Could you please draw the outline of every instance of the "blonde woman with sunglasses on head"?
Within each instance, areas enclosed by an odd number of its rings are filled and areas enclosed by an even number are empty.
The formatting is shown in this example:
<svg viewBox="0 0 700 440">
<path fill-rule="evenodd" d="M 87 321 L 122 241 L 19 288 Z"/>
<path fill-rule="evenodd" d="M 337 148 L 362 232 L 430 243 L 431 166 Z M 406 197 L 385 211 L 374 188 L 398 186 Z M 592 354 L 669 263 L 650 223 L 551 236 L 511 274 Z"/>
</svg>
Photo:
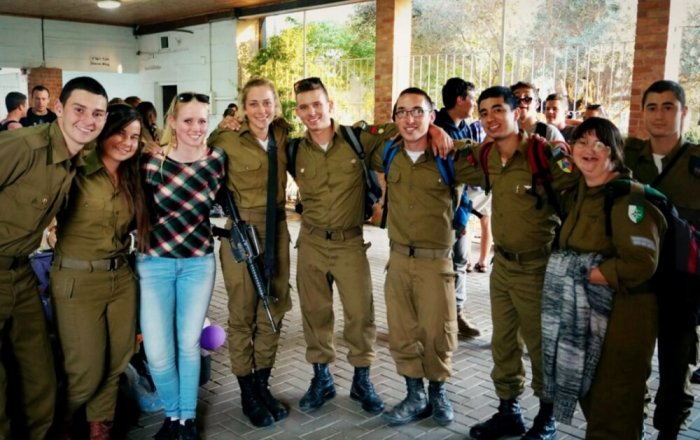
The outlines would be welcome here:
<svg viewBox="0 0 700 440">
<path fill-rule="evenodd" d="M 212 294 L 215 277 L 215 260 L 209 213 L 225 172 L 225 152 L 217 147 L 208 147 L 205 142 L 208 126 L 209 96 L 195 93 L 180 93 L 173 101 L 167 113 L 167 124 L 162 140 L 164 147 L 161 153 L 144 155 L 142 170 L 152 212 L 152 222 L 149 240 L 143 252 L 137 256 L 137 268 L 141 286 L 140 323 L 151 374 L 158 392 L 164 404 L 165 420 L 155 439 L 199 439 L 195 419 L 200 370 L 200 334 Z"/>
</svg>

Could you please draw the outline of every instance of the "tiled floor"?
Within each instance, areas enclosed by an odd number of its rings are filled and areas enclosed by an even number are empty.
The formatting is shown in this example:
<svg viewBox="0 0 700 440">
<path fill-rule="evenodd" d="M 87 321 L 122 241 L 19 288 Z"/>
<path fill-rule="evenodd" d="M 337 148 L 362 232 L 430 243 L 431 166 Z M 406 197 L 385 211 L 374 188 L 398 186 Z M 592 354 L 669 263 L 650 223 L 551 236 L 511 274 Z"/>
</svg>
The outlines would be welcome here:
<svg viewBox="0 0 700 440">
<path fill-rule="evenodd" d="M 347 350 L 342 339 L 342 316 L 336 293 L 336 340 L 338 357 L 332 368 L 338 395 L 314 413 L 303 413 L 298 408 L 298 401 L 307 388 L 312 374 L 311 366 L 305 361 L 305 347 L 296 292 L 293 292 L 294 307 L 286 316 L 276 364 L 271 381 L 273 394 L 291 405 L 291 417 L 268 428 L 254 428 L 241 411 L 239 388 L 235 378 L 230 371 L 226 344 L 213 354 L 212 380 L 200 389 L 198 421 L 205 439 L 403 439 L 416 438 L 442 440 L 466 438 L 470 426 L 494 413 L 497 404 L 489 374 L 492 367 L 490 348 L 491 327 L 488 294 L 488 274 L 470 273 L 468 277 L 468 309 L 470 317 L 482 331 L 482 337 L 472 340 L 460 340 L 459 347 L 453 358 L 454 372 L 448 387 L 456 415 L 455 422 L 447 427 L 439 427 L 430 419 L 396 428 L 386 426 L 380 416 L 369 417 L 349 396 L 353 368 L 346 361 Z M 378 335 L 376 344 L 377 360 L 371 371 L 373 381 L 378 392 L 389 408 L 399 402 L 405 395 L 405 384 L 396 371 L 388 349 L 386 316 L 383 295 L 384 266 L 388 257 L 388 242 L 385 231 L 367 225 L 364 239 L 373 243 L 368 252 L 372 272 Z M 222 279 L 218 276 L 209 316 L 212 321 L 225 327 L 227 319 L 226 294 Z M 129 439 L 149 439 L 161 425 L 162 414 L 144 414 L 139 421 L 140 427 L 131 429 Z M 576 412 L 572 425 L 559 425 L 559 439 L 584 439 L 585 423 L 581 414 Z M 700 439 L 700 403 L 695 403 L 690 429 L 682 432 L 682 440 Z M 537 400 L 529 389 L 522 400 L 529 423 L 537 412 Z M 290 221 L 289 225 L 293 239 L 298 234 L 299 222 Z M 296 252 L 292 248 L 292 280 L 295 280 Z M 658 384 L 655 372 L 650 381 L 650 389 L 655 390 Z M 655 436 L 655 430 L 648 424 L 646 432 Z M 474 256 L 479 252 L 474 244 Z"/>
</svg>

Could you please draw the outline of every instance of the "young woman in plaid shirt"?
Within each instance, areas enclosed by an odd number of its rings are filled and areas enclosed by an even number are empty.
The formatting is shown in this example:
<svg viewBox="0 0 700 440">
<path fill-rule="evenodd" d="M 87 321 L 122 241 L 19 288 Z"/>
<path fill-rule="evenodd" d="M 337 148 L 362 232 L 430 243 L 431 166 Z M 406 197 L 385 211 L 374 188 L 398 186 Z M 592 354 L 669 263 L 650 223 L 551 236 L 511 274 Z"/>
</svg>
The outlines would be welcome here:
<svg viewBox="0 0 700 440">
<path fill-rule="evenodd" d="M 200 439 L 194 421 L 196 410 L 198 385 L 200 370 L 200 334 L 212 293 L 215 277 L 214 245 L 209 220 L 209 212 L 225 173 L 225 152 L 217 147 L 207 147 L 205 142 L 208 124 L 209 96 L 195 93 L 180 93 L 173 101 L 167 113 L 167 125 L 162 138 L 163 150 L 157 154 L 147 152 L 142 159 L 145 185 L 153 215 L 149 242 L 144 251 L 137 258 L 137 268 L 140 279 L 141 296 L 140 323 L 150 370 L 159 395 L 164 402 L 165 420 L 155 439 Z"/>
</svg>

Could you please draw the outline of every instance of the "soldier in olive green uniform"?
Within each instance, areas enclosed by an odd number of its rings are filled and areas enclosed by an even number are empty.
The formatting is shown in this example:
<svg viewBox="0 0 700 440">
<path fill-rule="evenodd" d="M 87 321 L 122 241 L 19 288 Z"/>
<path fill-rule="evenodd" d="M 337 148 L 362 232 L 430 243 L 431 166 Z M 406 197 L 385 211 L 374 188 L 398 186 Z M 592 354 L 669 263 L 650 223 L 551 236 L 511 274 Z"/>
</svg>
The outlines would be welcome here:
<svg viewBox="0 0 700 440">
<path fill-rule="evenodd" d="M 9 342 L 9 346 L 3 348 L 15 358 L 21 371 L 19 384 L 22 400 L 18 401 L 18 395 L 11 396 L 10 405 L 13 409 L 22 408 L 26 424 L 18 429 L 28 431 L 25 435 L 32 439 L 44 439 L 53 420 L 56 389 L 52 354 L 42 308 L 37 292 L 37 281 L 27 258 L 40 244 L 44 228 L 49 224 L 62 205 L 76 171 L 76 166 L 83 162 L 79 153 L 86 143 L 93 142 L 105 124 L 107 100 L 105 89 L 93 78 L 79 77 L 68 82 L 64 87 L 57 105 L 58 120 L 52 123 L 10 132 L 0 136 L 0 207 L 0 228 L 3 232 L 0 236 L 0 343 Z M 3 391 L 0 395 L 0 437 L 10 438 L 10 422 L 7 417 L 8 395 Z M 15 379 L 6 375 L 5 366 L 0 364 L 0 389 L 6 390 L 8 381 Z"/>
<path fill-rule="evenodd" d="M 399 374 L 405 377 L 408 396 L 390 411 L 384 413 L 384 419 L 391 425 L 399 425 L 432 415 L 436 423 L 443 426 L 453 422 L 454 413 L 446 391 L 445 382 L 452 375 L 451 356 L 457 345 L 457 321 L 452 249 L 454 238 L 452 227 L 453 210 L 451 189 L 444 181 L 432 152 L 428 146 L 428 127 L 435 117 L 432 100 L 419 88 L 410 88 L 401 92 L 395 107 L 394 116 L 403 138 L 390 148 L 398 148 L 386 176 L 387 219 L 391 250 L 385 283 L 385 294 L 389 332 L 389 346 Z M 467 174 L 478 180 L 481 173 L 465 159 L 456 164 L 458 183 L 466 183 Z M 385 146 L 373 153 L 372 167 L 382 172 Z M 429 397 L 424 392 L 423 377 L 429 380 Z"/>
<path fill-rule="evenodd" d="M 494 267 L 490 279 L 490 293 L 493 329 L 492 349 L 494 365 L 491 375 L 500 401 L 499 411 L 494 417 L 471 428 L 470 435 L 476 439 L 494 439 L 507 435 L 522 435 L 526 430 L 517 398 L 524 392 L 525 370 L 522 358 L 524 341 L 530 355 L 532 368 L 532 386 L 536 396 L 541 397 L 543 389 L 543 370 L 541 346 L 541 299 L 545 270 L 559 221 L 555 208 L 548 199 L 542 184 L 536 186 L 536 195 L 532 193 L 532 171 L 528 161 L 529 135 L 518 128 L 517 121 L 520 112 L 514 94 L 505 87 L 493 87 L 483 91 L 478 100 L 481 123 L 487 135 L 496 140 L 488 155 L 486 164 L 493 193 L 492 206 L 492 223 L 495 251 Z M 540 410 L 533 425 L 524 438 L 529 439 L 555 439 L 556 428 L 552 413 L 552 402 L 540 401 Z M 553 177 L 551 187 L 556 192 L 575 186 L 578 179 L 565 160 L 552 159 L 547 164 Z"/>
<path fill-rule="evenodd" d="M 579 400 L 587 421 L 586 439 L 614 440 L 639 439 L 643 431 L 646 379 L 651 367 L 657 326 L 657 309 L 656 298 L 648 282 L 656 269 L 666 224 L 663 214 L 650 202 L 642 198 L 639 207 L 628 194 L 615 198 L 611 209 L 607 213 L 605 207 L 607 186 L 620 179 L 630 179 L 622 158 L 622 139 L 618 130 L 608 119 L 589 118 L 576 129 L 572 137 L 573 158 L 577 168 L 583 174 L 572 209 L 568 212 L 560 233 L 560 248 L 582 252 L 595 252 L 603 255 L 603 261 L 589 272 L 588 279 L 590 284 L 607 284 L 614 292 L 613 301 L 601 354 L 589 392 Z M 606 231 L 606 221 L 609 215 L 611 231 Z"/>
<path fill-rule="evenodd" d="M 361 402 L 363 409 L 374 414 L 383 411 L 383 403 L 376 394 L 369 378 L 369 368 L 375 357 L 373 346 L 376 335 L 371 279 L 366 250 L 369 245 L 363 242 L 363 222 L 365 185 L 362 165 L 358 156 L 342 135 L 340 126 L 331 119 L 332 102 L 328 98 L 326 90 L 319 78 L 307 78 L 294 84 L 297 103 L 296 112 L 308 130 L 300 141 L 295 160 L 295 177 L 303 204 L 302 224 L 297 244 L 298 252 L 297 282 L 303 321 L 304 334 L 307 345 L 306 360 L 313 363 L 314 375 L 309 389 L 300 402 L 301 410 L 317 409 L 327 400 L 335 396 L 335 390 L 328 366 L 336 358 L 333 337 L 334 318 L 332 283 L 336 284 L 343 307 L 345 327 L 343 333 L 348 346 L 348 360 L 355 368 L 351 393 L 352 398 Z M 365 129 L 359 139 L 367 155 L 397 131 L 393 128 L 372 128 L 374 134 Z"/>
<path fill-rule="evenodd" d="M 229 240 L 222 240 L 220 258 L 228 295 L 229 318 L 228 339 L 232 371 L 237 376 L 241 389 L 243 410 L 255 426 L 267 426 L 288 416 L 288 409 L 270 395 L 268 382 L 275 360 L 284 314 L 291 309 L 289 281 L 290 273 L 289 236 L 285 212 L 286 165 L 287 161 L 285 152 L 289 127 L 282 118 L 272 122 L 279 102 L 273 85 L 267 79 L 253 79 L 246 84 L 241 95 L 246 119 L 237 131 L 217 130 L 210 137 L 207 143 L 223 148 L 228 155 L 227 188 L 231 192 L 242 219 L 256 227 L 259 233 L 261 250 L 265 249 L 267 227 L 266 223 L 270 154 L 269 149 L 274 140 L 277 164 L 275 204 L 273 208 L 277 211 L 275 223 L 275 273 L 270 283 L 270 311 L 278 330 L 273 331 L 262 303 L 258 298 L 245 262 L 238 263 L 232 258 Z M 264 251 L 259 260 L 265 258 Z"/>
<path fill-rule="evenodd" d="M 647 140 L 628 138 L 625 145 L 625 162 L 639 181 L 649 184 L 663 192 L 677 208 L 679 215 L 700 229 L 700 147 L 683 141 L 683 119 L 686 115 L 685 94 L 680 85 L 671 81 L 657 81 L 644 92 L 642 105 L 643 121 L 651 138 Z M 659 309 L 658 357 L 660 382 L 655 401 L 654 426 L 660 431 L 659 440 L 675 439 L 690 413 L 695 399 L 689 383 L 690 364 L 696 364 L 698 359 L 698 338 L 696 327 L 700 323 L 698 314 L 699 306 L 697 299 L 677 294 L 682 287 L 672 285 L 664 292 L 658 292 Z"/>
<path fill-rule="evenodd" d="M 97 148 L 85 156 L 85 166 L 80 169 L 73 182 L 67 205 L 58 214 L 58 237 L 51 277 L 51 290 L 67 382 L 67 404 L 65 419 L 69 426 L 76 410 L 86 404 L 86 418 L 90 425 L 91 438 L 102 439 L 110 432 L 115 413 L 119 380 L 133 354 L 136 343 L 136 323 L 137 289 L 134 273 L 127 260 L 131 239 L 130 234 L 137 212 L 143 224 L 148 217 L 138 166 L 138 153 L 141 125 L 139 113 L 126 103 L 108 106 L 109 114 L 104 129 L 98 138 Z"/>
</svg>

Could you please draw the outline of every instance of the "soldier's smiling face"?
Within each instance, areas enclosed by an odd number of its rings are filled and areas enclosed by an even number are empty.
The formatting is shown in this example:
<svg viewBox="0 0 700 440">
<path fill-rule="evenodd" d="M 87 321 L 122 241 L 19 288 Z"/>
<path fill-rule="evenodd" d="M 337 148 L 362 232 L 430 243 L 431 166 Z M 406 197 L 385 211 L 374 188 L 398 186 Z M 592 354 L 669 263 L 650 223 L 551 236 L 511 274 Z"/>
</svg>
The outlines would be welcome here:
<svg viewBox="0 0 700 440">
<path fill-rule="evenodd" d="M 502 96 L 483 99 L 479 104 L 479 117 L 486 134 L 490 137 L 496 140 L 505 138 L 513 134 L 518 134 L 518 126 L 517 122 L 521 111 L 519 108 L 511 109 Z"/>
<path fill-rule="evenodd" d="M 643 109 L 643 121 L 647 130 L 651 136 L 656 138 L 669 137 L 680 138 L 682 132 L 683 120 L 687 112 L 687 107 L 684 107 L 677 98 L 673 91 L 665 91 L 661 93 L 656 93 L 652 92 L 648 93 Z"/>
<path fill-rule="evenodd" d="M 296 101 L 297 105 L 295 111 L 297 115 L 305 126 L 311 131 L 327 129 L 331 124 L 331 112 L 333 108 L 333 103 L 329 100 L 327 95 L 321 88 L 317 89 L 301 92 L 296 95 Z"/>
</svg>

